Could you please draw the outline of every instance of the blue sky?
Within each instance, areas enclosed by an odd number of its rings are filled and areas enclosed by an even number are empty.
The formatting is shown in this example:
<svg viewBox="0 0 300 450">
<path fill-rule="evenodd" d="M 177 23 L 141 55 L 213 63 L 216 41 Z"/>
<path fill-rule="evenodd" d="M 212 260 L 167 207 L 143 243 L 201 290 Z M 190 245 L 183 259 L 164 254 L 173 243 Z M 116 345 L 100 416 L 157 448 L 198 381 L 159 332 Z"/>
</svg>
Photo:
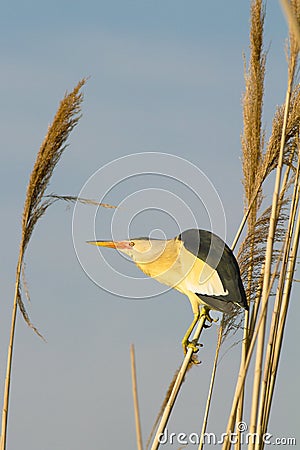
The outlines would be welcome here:
<svg viewBox="0 0 300 450">
<path fill-rule="evenodd" d="M 1 155 L 0 180 L 2 192 L 1 272 L 2 304 L 0 331 L 1 345 L 1 378 L 3 380 L 15 270 L 20 236 L 20 221 L 27 183 L 37 152 L 62 96 L 84 76 L 90 77 L 84 89 L 83 117 L 71 137 L 70 144 L 52 179 L 50 192 L 77 195 L 92 174 L 106 164 L 120 157 L 141 152 L 162 152 L 182 157 L 199 167 L 210 180 L 218 193 L 225 212 L 227 241 L 232 241 L 242 216 L 243 196 L 241 181 L 240 138 L 242 127 L 241 101 L 244 83 L 242 52 L 248 53 L 249 2 L 147 1 L 95 1 L 84 2 L 7 2 L 3 4 L 0 21 L 1 37 Z M 172 291 L 144 301 L 123 299 L 102 290 L 87 277 L 77 259 L 72 240 L 72 211 L 57 203 L 38 224 L 27 252 L 27 276 L 32 302 L 28 307 L 32 320 L 46 337 L 47 345 L 39 340 L 19 318 L 16 335 L 9 430 L 9 447 L 27 450 L 121 448 L 131 450 L 135 447 L 134 419 L 131 396 L 129 346 L 133 341 L 136 346 L 143 434 L 148 435 L 168 384 L 181 359 L 181 339 L 192 317 L 189 302 L 180 294 Z M 292 304 L 269 431 L 280 436 L 295 435 L 299 390 L 298 384 L 299 362 L 295 359 L 299 306 Z M 169 431 L 199 432 L 216 340 L 216 326 L 203 336 L 202 365 L 190 372 L 169 425 Z M 270 130 L 274 107 L 284 101 L 286 70 L 284 50 L 287 28 L 277 1 L 267 4 L 266 45 L 268 52 L 264 122 L 266 129 Z M 238 368 L 240 345 L 227 352 L 221 363 L 209 431 L 222 432 L 226 423 L 232 392 L 232 382 Z M 174 224 L 161 216 L 141 216 L 134 222 L 134 231 L 141 236 L 158 222 L 165 225 L 169 237 L 173 236 Z M 136 179 L 108 193 L 109 202 L 118 204 L 137 187 L 146 189 L 155 179 L 145 182 Z M 108 237 L 113 212 L 104 209 L 97 220 L 97 237 Z M 110 264 L 119 264 L 133 276 L 139 276 L 132 267 L 107 254 Z M 188 203 L 188 191 L 173 189 Z M 94 257 L 90 247 L 86 252 L 92 262 Z M 94 237 L 83 233 L 82 242 Z M 162 179 L 159 189 L 169 184 Z M 201 221 L 201 207 L 196 220 Z M 87 218 L 95 212 L 86 210 Z M 192 209 L 198 205 L 190 200 Z"/>
</svg>

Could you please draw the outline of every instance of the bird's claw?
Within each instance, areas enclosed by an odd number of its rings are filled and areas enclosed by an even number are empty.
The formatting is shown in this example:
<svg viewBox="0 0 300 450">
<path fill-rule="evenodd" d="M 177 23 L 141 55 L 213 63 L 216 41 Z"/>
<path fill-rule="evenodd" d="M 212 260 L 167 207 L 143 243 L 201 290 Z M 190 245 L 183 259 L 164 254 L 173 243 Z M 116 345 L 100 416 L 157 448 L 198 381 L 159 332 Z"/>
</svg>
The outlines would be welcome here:
<svg viewBox="0 0 300 450">
<path fill-rule="evenodd" d="M 200 347 L 203 347 L 203 344 L 199 343 L 195 340 L 191 341 L 187 341 L 186 345 L 185 346 L 185 355 L 187 351 L 187 349 L 191 348 L 193 350 L 193 354 L 196 354 L 199 350 Z"/>
<path fill-rule="evenodd" d="M 210 323 L 208 324 L 204 324 L 204 328 L 209 328 L 211 326 L 212 322 L 218 322 L 219 318 L 217 318 L 215 319 L 210 316 L 210 310 L 204 307 L 201 312 L 201 316 L 206 318 L 204 319 Z"/>
<path fill-rule="evenodd" d="M 183 343 L 184 354 L 186 355 L 188 349 L 190 348 L 194 351 L 193 352 L 191 356 L 191 359 L 189 364 L 193 365 L 193 364 L 197 365 L 201 363 L 202 362 L 198 360 L 197 356 L 197 352 L 198 352 L 200 347 L 203 347 L 203 344 L 197 343 L 196 340 L 192 340 L 194 341 L 187 341 L 184 345 Z"/>
<path fill-rule="evenodd" d="M 198 360 L 197 356 L 194 352 L 192 355 L 191 362 L 191 364 L 199 365 L 201 362 L 202 361 Z"/>
<path fill-rule="evenodd" d="M 197 353 L 199 350 L 199 345 L 193 341 L 190 342 L 189 341 L 186 348 L 188 349 L 191 348 L 193 352 L 193 353 Z"/>
</svg>

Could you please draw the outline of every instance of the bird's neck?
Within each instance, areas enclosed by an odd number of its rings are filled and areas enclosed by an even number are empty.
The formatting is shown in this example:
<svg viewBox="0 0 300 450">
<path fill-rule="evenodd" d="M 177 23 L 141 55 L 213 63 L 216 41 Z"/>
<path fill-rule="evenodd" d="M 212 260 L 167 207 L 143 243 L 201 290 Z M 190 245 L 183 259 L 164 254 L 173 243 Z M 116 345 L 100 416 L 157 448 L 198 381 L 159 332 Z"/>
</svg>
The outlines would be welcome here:
<svg viewBox="0 0 300 450">
<path fill-rule="evenodd" d="M 174 266 L 179 259 L 180 250 L 182 245 L 182 241 L 169 240 L 171 241 L 166 241 L 166 244 L 162 252 L 161 250 L 158 254 L 156 258 L 155 256 L 148 262 L 135 261 L 136 265 L 147 275 L 153 278 L 160 278 L 163 274 L 167 272 L 172 268 L 174 268 Z"/>
</svg>

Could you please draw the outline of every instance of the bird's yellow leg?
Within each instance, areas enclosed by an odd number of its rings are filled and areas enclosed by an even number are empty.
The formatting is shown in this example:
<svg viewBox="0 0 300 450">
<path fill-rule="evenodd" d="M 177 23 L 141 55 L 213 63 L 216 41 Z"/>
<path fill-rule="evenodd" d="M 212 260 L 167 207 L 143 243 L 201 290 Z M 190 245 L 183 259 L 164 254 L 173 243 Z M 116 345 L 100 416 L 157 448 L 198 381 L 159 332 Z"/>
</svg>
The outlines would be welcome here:
<svg viewBox="0 0 300 450">
<path fill-rule="evenodd" d="M 195 326 L 199 320 L 200 316 L 200 314 L 199 309 L 197 313 L 194 313 L 194 318 L 192 322 L 184 336 L 183 340 L 182 341 L 182 347 L 185 355 L 186 354 L 188 346 L 192 346 L 194 352 L 198 351 L 198 346 L 190 342 L 189 343 L 189 338 Z"/>
<path fill-rule="evenodd" d="M 199 312 L 199 307 L 196 308 L 195 304 L 192 304 L 193 309 L 194 313 L 194 318 L 185 335 L 182 341 L 182 345 L 184 353 L 185 355 L 187 351 L 187 348 L 192 348 L 195 353 L 199 350 L 199 344 L 195 344 L 193 341 L 189 341 L 190 336 L 195 326 L 201 317 L 205 316 L 205 321 L 208 321 L 211 324 L 212 322 L 216 322 L 219 320 L 217 319 L 213 319 L 210 315 L 210 309 L 206 306 L 201 307 L 201 312 Z M 207 327 L 211 325 L 206 325 L 204 321 L 204 327 Z"/>
</svg>

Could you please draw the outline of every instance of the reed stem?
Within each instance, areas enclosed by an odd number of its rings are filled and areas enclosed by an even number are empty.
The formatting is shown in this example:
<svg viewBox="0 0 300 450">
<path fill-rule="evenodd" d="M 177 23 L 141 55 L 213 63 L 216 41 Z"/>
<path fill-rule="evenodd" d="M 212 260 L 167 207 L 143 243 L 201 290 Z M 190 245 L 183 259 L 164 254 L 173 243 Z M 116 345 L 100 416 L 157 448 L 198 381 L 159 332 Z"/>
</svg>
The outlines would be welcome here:
<svg viewBox="0 0 300 450">
<path fill-rule="evenodd" d="M 130 348 L 131 365 L 132 383 L 132 389 L 134 406 L 135 422 L 136 431 L 137 449 L 139 450 L 143 450 L 142 437 L 141 426 L 139 408 L 138 396 L 137 385 L 136 369 L 135 360 L 135 351 L 133 343 Z"/>
<path fill-rule="evenodd" d="M 152 445 L 151 450 L 156 450 L 159 448 L 161 437 L 163 434 L 167 424 L 178 394 L 184 380 L 185 375 L 187 371 L 188 367 L 191 362 L 194 351 L 191 347 L 189 347 L 177 376 L 175 383 L 165 408 L 159 425 Z M 197 343 L 202 332 L 205 324 L 206 319 L 205 315 L 201 315 L 201 316 L 194 334 L 192 340 L 195 343 Z"/>
</svg>

